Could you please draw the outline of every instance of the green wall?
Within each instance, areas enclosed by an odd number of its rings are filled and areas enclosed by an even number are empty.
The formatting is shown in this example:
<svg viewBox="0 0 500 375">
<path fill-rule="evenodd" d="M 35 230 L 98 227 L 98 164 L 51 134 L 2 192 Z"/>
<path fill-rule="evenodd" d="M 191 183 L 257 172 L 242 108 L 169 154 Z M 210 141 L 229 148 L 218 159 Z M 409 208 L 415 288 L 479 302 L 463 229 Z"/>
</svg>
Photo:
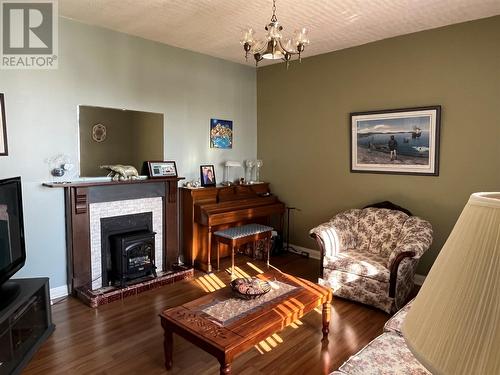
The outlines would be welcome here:
<svg viewBox="0 0 500 375">
<path fill-rule="evenodd" d="M 478 191 L 500 191 L 500 16 L 407 35 L 304 59 L 302 64 L 293 63 L 287 71 L 283 63 L 260 68 L 257 75 L 258 156 L 264 160 L 263 177 L 272 183 L 273 192 L 288 204 L 302 209 L 294 214 L 291 243 L 310 248 L 316 248 L 314 241 L 308 238 L 308 230 L 342 210 L 384 200 L 389 200 L 410 209 L 413 213 L 429 220 L 433 225 L 435 233 L 433 247 L 422 258 L 418 273 L 427 273 L 471 193 Z M 427 105 L 442 105 L 440 177 L 367 174 L 349 173 L 349 112 L 414 107 Z"/>
</svg>

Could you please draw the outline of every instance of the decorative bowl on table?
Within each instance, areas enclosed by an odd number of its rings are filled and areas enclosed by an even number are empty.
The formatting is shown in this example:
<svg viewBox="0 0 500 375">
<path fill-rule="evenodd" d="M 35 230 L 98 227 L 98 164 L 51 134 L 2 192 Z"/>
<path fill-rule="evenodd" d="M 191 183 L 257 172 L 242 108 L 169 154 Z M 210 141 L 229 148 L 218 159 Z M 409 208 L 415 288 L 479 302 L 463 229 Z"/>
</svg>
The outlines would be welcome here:
<svg viewBox="0 0 500 375">
<path fill-rule="evenodd" d="M 259 297 L 267 293 L 271 290 L 271 286 L 269 282 L 253 277 L 251 278 L 238 278 L 232 281 L 230 284 L 234 294 L 240 298 L 247 299 L 254 299 Z"/>
</svg>

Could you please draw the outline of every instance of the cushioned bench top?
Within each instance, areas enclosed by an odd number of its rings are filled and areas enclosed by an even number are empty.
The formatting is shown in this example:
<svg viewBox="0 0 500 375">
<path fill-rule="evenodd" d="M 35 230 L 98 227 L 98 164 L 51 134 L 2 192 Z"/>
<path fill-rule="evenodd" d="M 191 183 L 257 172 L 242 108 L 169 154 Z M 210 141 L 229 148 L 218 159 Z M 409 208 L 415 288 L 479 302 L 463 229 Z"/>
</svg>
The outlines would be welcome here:
<svg viewBox="0 0 500 375">
<path fill-rule="evenodd" d="M 257 234 L 267 232 L 273 231 L 273 228 L 271 227 L 259 224 L 248 224 L 246 225 L 233 227 L 229 228 L 219 231 L 215 231 L 213 235 L 231 239 L 236 239 Z"/>
</svg>

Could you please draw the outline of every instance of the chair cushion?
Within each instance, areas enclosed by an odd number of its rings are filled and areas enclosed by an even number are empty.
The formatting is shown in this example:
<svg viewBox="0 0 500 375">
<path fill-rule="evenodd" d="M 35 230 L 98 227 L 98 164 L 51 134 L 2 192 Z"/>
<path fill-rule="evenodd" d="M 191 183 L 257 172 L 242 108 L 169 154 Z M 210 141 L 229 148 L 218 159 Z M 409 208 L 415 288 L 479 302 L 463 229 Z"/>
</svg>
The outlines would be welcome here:
<svg viewBox="0 0 500 375">
<path fill-rule="evenodd" d="M 388 297 L 389 283 L 341 271 L 332 270 L 328 268 L 324 268 L 323 273 L 323 278 L 319 279 L 320 285 L 328 286 L 332 289 L 335 296 L 347 299 L 376 307 L 388 313 L 392 312 L 394 305 L 394 298 Z"/>
<path fill-rule="evenodd" d="M 214 232 L 214 235 L 231 239 L 235 239 L 257 234 L 265 232 L 270 232 L 274 229 L 271 227 L 259 224 L 248 224 L 246 225 L 238 226 L 229 228 L 219 231 Z"/>
<path fill-rule="evenodd" d="M 338 370 L 350 375 L 378 375 L 382 374 L 387 375 L 427 375 L 431 374 L 413 355 L 406 345 L 406 343 L 403 337 L 394 333 L 384 333 L 372 341 L 361 350 L 346 361 Z"/>
<path fill-rule="evenodd" d="M 344 272 L 369 278 L 383 282 L 389 283 L 390 273 L 386 266 L 387 264 L 387 258 L 378 254 L 351 249 L 340 253 L 333 257 L 325 257 L 324 267 L 330 269 Z"/>
<path fill-rule="evenodd" d="M 399 239 L 400 234 L 404 224 L 409 216 L 403 212 L 394 210 L 373 208 L 362 209 L 359 219 L 357 230 L 357 248 L 363 251 L 367 251 L 372 253 L 381 254 L 388 257 L 395 247 Z"/>
</svg>

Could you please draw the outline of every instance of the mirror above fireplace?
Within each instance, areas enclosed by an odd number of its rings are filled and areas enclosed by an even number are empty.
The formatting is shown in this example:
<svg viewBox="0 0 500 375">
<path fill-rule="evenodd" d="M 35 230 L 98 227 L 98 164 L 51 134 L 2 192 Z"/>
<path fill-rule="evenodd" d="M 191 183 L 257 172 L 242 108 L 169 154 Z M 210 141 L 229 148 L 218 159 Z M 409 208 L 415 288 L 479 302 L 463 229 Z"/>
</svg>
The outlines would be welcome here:
<svg viewBox="0 0 500 375">
<path fill-rule="evenodd" d="M 100 107 L 79 105 L 79 114 L 80 177 L 91 177 L 106 176 L 108 171 L 98 168 L 102 165 L 117 164 L 132 165 L 141 173 L 143 162 L 149 160 L 164 160 L 164 114 L 156 113 Z"/>
</svg>

